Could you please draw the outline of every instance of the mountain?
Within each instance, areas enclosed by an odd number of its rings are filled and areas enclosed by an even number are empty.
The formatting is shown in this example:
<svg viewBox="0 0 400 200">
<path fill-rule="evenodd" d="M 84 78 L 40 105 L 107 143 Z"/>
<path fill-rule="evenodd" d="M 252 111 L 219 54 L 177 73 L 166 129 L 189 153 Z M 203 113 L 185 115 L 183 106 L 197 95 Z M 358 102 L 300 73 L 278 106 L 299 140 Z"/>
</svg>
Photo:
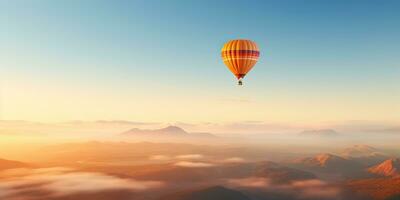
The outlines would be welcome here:
<svg viewBox="0 0 400 200">
<path fill-rule="evenodd" d="M 299 168 L 307 171 L 323 173 L 331 175 L 335 174 L 347 177 L 356 177 L 365 175 L 364 168 L 358 161 L 351 159 L 345 158 L 331 154 L 325 153 L 323 154 L 319 154 L 313 157 L 309 157 L 297 159 L 290 162 L 291 166 Z"/>
<path fill-rule="evenodd" d="M 189 133 L 187 132 L 183 129 L 179 127 L 175 126 L 169 126 L 164 128 L 158 129 L 144 129 L 134 128 L 124 132 L 120 134 L 126 136 L 150 136 L 175 137 L 186 137 L 190 136 L 199 137 L 215 137 L 215 136 L 209 133 L 202 133 L 204 132 L 196 133 Z"/>
<path fill-rule="evenodd" d="M 265 177 L 276 183 L 287 183 L 298 180 L 302 180 L 313 179 L 317 178 L 315 175 L 309 172 L 283 166 L 273 162 L 268 161 L 264 161 L 264 162 L 257 163 L 253 173 L 255 177 Z"/>
<path fill-rule="evenodd" d="M 175 135 L 173 136 L 180 135 L 186 135 L 188 134 L 186 131 L 179 127 L 175 126 L 169 126 L 164 128 L 158 129 L 145 129 L 133 128 L 121 134 L 126 135 Z"/>
<path fill-rule="evenodd" d="M 0 170 L 10 169 L 15 168 L 21 168 L 28 167 L 29 165 L 25 163 L 17 161 L 8 160 L 2 159 L 0 159 Z"/>
<path fill-rule="evenodd" d="M 192 132 L 190 133 L 192 136 L 201 137 L 215 137 L 213 138 L 218 137 L 210 133 L 204 132 Z"/>
<path fill-rule="evenodd" d="M 341 151 L 337 152 L 343 157 L 349 159 L 355 160 L 362 164 L 366 167 L 370 167 L 382 162 L 389 158 L 389 156 L 381 152 L 377 149 L 373 147 L 366 145 L 360 144 L 362 145 L 356 145 L 346 148 Z"/>
<path fill-rule="evenodd" d="M 177 193 L 160 198 L 160 200 L 251 200 L 251 199 L 239 191 L 225 188 L 226 187 L 218 186 L 213 186 L 211 187 L 210 187 L 198 190 L 190 190 Z"/>
<path fill-rule="evenodd" d="M 392 158 L 392 159 L 385 160 L 385 161 L 379 164 L 368 169 L 369 172 L 378 175 L 386 176 L 388 177 L 399 176 L 400 174 L 400 159 L 396 158 Z"/>
<path fill-rule="evenodd" d="M 378 164 L 390 158 L 388 156 L 381 153 L 376 152 L 365 156 L 355 157 L 348 157 L 351 158 L 357 161 L 366 167 L 370 167 Z"/>
<path fill-rule="evenodd" d="M 379 150 L 373 147 L 366 145 L 354 145 L 354 146 L 346 148 L 342 151 L 341 150 L 340 154 L 346 157 L 354 157 L 369 156 L 373 154 L 380 153 Z"/>
<path fill-rule="evenodd" d="M 339 134 L 339 133 L 332 129 L 319 129 L 315 130 L 305 130 L 299 133 L 300 136 L 310 136 L 325 137 L 338 136 Z"/>
<path fill-rule="evenodd" d="M 306 166 L 311 167 L 330 168 L 334 168 L 344 166 L 342 165 L 347 165 L 353 161 L 346 159 L 342 157 L 327 153 L 322 153 L 324 154 L 319 154 L 313 157 L 309 157 L 297 159 L 295 159 L 292 163 Z"/>
</svg>

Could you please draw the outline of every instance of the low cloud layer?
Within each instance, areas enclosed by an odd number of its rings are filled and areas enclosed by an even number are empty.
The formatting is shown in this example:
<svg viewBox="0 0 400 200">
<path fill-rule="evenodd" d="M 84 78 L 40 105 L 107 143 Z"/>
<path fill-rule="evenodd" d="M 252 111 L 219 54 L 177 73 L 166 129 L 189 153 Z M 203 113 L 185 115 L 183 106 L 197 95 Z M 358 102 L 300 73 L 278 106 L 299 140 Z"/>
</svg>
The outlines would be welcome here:
<svg viewBox="0 0 400 200">
<path fill-rule="evenodd" d="M 183 167 L 194 168 L 199 168 L 210 167 L 215 166 L 215 164 L 203 162 L 193 162 L 185 161 L 182 161 L 175 163 L 175 166 Z"/>
<path fill-rule="evenodd" d="M 227 158 L 221 161 L 224 163 L 243 163 L 247 161 L 243 158 L 239 157 L 230 157 L 232 158 Z"/>
<path fill-rule="evenodd" d="M 149 160 L 156 161 L 164 161 L 181 160 L 196 160 L 203 159 L 205 156 L 201 154 L 186 154 L 174 156 L 163 155 L 159 154 L 161 155 L 153 155 L 149 157 Z"/>
<path fill-rule="evenodd" d="M 266 187 L 270 186 L 270 180 L 265 178 L 253 177 L 249 177 L 251 178 L 232 179 L 228 179 L 227 182 L 228 185 L 238 187 L 242 187 L 259 188 L 268 188 Z"/>
<path fill-rule="evenodd" d="M 162 155 L 152 155 L 154 156 L 150 156 L 149 159 L 149 160 L 160 161 L 166 161 L 171 160 L 171 157 L 170 156 Z"/>
<path fill-rule="evenodd" d="M 178 159 L 201 159 L 205 157 L 201 154 L 186 154 L 184 155 L 179 155 L 175 157 Z"/>
<path fill-rule="evenodd" d="M 341 188 L 327 183 L 323 181 L 317 179 L 297 181 L 294 181 L 288 184 L 272 184 L 270 180 L 266 178 L 254 177 L 248 177 L 250 178 L 230 179 L 226 180 L 225 183 L 228 187 L 239 188 L 257 189 L 259 191 L 263 191 L 267 197 L 269 195 L 272 193 L 277 194 L 284 194 L 290 196 L 285 197 L 286 200 L 303 199 L 313 200 L 315 199 L 334 200 L 343 199 L 343 192 Z"/>
<path fill-rule="evenodd" d="M 101 173 L 85 172 L 73 171 L 75 170 L 64 168 L 47 168 L 43 169 L 20 169 L 8 170 L 0 173 L 1 180 L 0 185 L 0 197 L 11 199 L 28 199 L 49 197 L 58 196 L 62 196 L 79 193 L 92 192 L 97 192 L 113 190 L 123 190 L 140 191 L 158 188 L 164 186 L 163 182 L 157 181 L 139 181 L 131 179 L 125 179 Z"/>
<path fill-rule="evenodd" d="M 329 199 L 335 199 L 335 198 L 340 196 L 341 192 L 341 189 L 330 185 L 325 182 L 321 181 L 322 180 L 312 179 L 314 180 L 295 181 L 291 183 L 291 189 L 295 189 L 300 191 L 300 195 L 305 198 L 316 198 L 320 199 L 320 198 L 324 199 L 328 198 Z"/>
</svg>

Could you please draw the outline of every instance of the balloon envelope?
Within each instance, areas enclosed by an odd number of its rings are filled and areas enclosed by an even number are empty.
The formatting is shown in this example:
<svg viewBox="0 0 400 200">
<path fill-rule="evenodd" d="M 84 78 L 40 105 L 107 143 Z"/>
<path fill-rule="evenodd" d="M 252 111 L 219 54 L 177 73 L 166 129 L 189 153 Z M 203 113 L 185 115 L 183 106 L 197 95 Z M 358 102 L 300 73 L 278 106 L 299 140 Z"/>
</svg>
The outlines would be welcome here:
<svg viewBox="0 0 400 200">
<path fill-rule="evenodd" d="M 256 63 L 258 59 L 260 54 L 259 49 L 256 43 L 250 40 L 237 39 L 239 40 L 233 40 L 226 42 L 221 51 L 221 54 L 223 61 L 230 71 L 235 75 L 238 80 L 242 79 L 252 68 Z"/>
</svg>

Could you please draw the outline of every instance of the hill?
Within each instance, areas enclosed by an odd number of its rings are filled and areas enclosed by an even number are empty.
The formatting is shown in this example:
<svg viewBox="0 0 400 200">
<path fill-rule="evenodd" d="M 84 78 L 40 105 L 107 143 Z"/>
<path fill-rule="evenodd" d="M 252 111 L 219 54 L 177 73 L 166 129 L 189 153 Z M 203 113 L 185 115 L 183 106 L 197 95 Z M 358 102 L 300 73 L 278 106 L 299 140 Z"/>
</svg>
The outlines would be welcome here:
<svg viewBox="0 0 400 200">
<path fill-rule="evenodd" d="M 400 174 L 400 159 L 396 158 L 392 158 L 392 159 L 385 160 L 385 161 L 379 164 L 368 169 L 369 172 L 378 175 L 391 177 L 394 176 L 399 176 Z"/>
</svg>

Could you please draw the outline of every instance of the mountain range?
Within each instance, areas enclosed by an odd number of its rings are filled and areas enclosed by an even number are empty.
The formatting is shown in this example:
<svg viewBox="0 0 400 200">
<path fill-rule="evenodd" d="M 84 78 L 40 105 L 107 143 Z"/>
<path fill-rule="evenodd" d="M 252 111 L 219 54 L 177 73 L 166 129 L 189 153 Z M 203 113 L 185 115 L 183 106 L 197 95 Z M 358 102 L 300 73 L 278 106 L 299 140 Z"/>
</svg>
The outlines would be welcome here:
<svg viewBox="0 0 400 200">
<path fill-rule="evenodd" d="M 332 129 L 317 129 L 315 130 L 305 130 L 299 133 L 300 136 L 310 136 L 323 137 L 327 137 L 338 136 L 339 134 L 339 133 Z"/>
<path fill-rule="evenodd" d="M 319 154 L 312 157 L 309 157 L 299 158 L 292 161 L 292 164 L 309 168 L 323 169 L 329 171 L 334 170 L 338 170 L 344 167 L 347 169 L 350 167 L 359 166 L 356 161 L 332 154 L 326 153 L 322 153 L 324 154 Z"/>
<path fill-rule="evenodd" d="M 150 136 L 151 137 L 155 136 L 160 137 L 202 137 L 200 138 L 216 137 L 215 135 L 208 133 L 190 133 L 181 128 L 177 126 L 166 126 L 168 127 L 157 129 L 144 129 L 134 128 L 124 132 L 120 135 L 127 136 L 137 136 L 146 137 Z"/>
</svg>

